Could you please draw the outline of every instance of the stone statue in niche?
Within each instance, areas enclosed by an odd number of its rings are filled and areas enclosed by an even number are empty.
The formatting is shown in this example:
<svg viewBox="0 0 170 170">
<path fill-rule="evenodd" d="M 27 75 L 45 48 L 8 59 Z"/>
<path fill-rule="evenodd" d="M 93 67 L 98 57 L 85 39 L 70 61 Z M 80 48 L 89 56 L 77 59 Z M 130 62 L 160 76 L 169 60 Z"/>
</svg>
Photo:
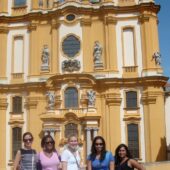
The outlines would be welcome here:
<svg viewBox="0 0 170 170">
<path fill-rule="evenodd" d="M 49 68 L 49 50 L 47 45 L 44 45 L 42 52 L 41 62 L 42 60 L 41 70 L 48 70 Z"/>
<path fill-rule="evenodd" d="M 90 90 L 88 91 L 87 91 L 88 105 L 89 106 L 94 106 L 95 105 L 96 95 L 95 91 L 91 90 Z"/>
<path fill-rule="evenodd" d="M 39 7 L 42 7 L 43 5 L 43 0 L 39 0 Z"/>
<path fill-rule="evenodd" d="M 95 41 L 93 54 L 94 58 L 94 63 L 96 64 L 101 62 L 102 51 L 102 47 L 99 42 L 100 41 Z"/>
<path fill-rule="evenodd" d="M 152 57 L 152 61 L 154 58 L 155 61 L 156 66 L 157 65 L 161 65 L 161 56 L 160 52 L 155 52 Z"/>
<path fill-rule="evenodd" d="M 48 98 L 48 106 L 49 110 L 53 110 L 55 105 L 55 92 L 49 91 L 46 93 L 46 95 Z"/>
</svg>

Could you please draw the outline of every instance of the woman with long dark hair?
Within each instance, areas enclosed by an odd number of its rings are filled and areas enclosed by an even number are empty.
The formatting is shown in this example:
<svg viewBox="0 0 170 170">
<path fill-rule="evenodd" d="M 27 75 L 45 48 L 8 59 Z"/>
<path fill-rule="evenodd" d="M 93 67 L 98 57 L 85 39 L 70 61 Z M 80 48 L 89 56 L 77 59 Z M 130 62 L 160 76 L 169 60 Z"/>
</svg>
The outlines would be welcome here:
<svg viewBox="0 0 170 170">
<path fill-rule="evenodd" d="M 60 159 L 58 154 L 55 148 L 55 142 L 51 135 L 47 135 L 43 137 L 41 141 L 41 146 L 43 150 L 38 154 L 38 159 L 41 165 L 41 168 L 40 166 L 36 169 L 40 170 L 38 169 L 45 170 L 56 170 L 60 169 Z"/>
<path fill-rule="evenodd" d="M 111 152 L 110 152 L 106 150 L 106 146 L 104 138 L 100 136 L 96 136 L 93 141 L 91 149 L 91 152 L 87 159 L 87 166 L 88 170 L 114 170 L 114 158 Z"/>
<path fill-rule="evenodd" d="M 134 170 L 134 168 L 138 170 L 144 170 L 144 167 L 136 161 L 137 160 L 132 159 L 132 157 L 128 148 L 125 144 L 121 144 L 116 148 L 115 153 L 115 170 Z"/>
</svg>

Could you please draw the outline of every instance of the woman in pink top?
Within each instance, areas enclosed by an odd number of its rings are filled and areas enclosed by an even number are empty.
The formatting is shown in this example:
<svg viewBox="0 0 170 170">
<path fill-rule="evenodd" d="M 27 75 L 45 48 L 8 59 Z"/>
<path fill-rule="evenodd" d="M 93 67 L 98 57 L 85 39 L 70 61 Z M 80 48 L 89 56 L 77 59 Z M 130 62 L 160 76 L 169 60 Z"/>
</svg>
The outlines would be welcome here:
<svg viewBox="0 0 170 170">
<path fill-rule="evenodd" d="M 40 152 L 38 156 L 38 160 L 39 160 L 41 164 L 42 170 L 59 170 L 60 168 L 60 161 L 59 156 L 55 148 L 55 142 L 51 136 L 49 135 L 47 135 L 43 137 L 41 142 L 41 146 L 43 149 L 44 150 Z"/>
</svg>

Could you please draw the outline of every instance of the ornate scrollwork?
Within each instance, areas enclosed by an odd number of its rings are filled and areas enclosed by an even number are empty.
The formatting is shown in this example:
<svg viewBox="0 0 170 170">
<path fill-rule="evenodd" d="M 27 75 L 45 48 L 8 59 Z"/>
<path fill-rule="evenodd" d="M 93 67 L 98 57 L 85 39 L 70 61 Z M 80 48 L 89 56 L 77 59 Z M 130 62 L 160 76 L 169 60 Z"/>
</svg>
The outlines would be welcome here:
<svg viewBox="0 0 170 170">
<path fill-rule="evenodd" d="M 66 60 L 62 62 L 62 70 L 65 71 L 69 72 L 78 71 L 80 70 L 80 61 L 76 60 Z"/>
</svg>

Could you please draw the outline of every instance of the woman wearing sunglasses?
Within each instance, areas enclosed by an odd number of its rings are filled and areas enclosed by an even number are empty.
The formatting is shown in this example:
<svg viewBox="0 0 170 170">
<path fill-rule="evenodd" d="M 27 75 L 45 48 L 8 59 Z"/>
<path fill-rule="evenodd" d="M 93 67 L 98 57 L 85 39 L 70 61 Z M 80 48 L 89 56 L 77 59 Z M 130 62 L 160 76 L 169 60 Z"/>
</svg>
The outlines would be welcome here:
<svg viewBox="0 0 170 170">
<path fill-rule="evenodd" d="M 17 152 L 14 163 L 14 170 L 18 170 L 16 169 L 23 170 L 36 170 L 36 152 L 33 148 L 32 150 L 33 135 L 29 132 L 27 132 L 23 134 L 23 137 L 24 147 L 17 151 Z"/>
<path fill-rule="evenodd" d="M 41 170 L 58 170 L 60 167 L 60 159 L 58 154 L 55 148 L 55 142 L 53 138 L 49 135 L 47 135 L 43 137 L 41 141 L 41 146 L 43 150 L 38 154 L 38 161 L 40 162 L 41 166 Z"/>
<path fill-rule="evenodd" d="M 100 136 L 96 136 L 93 141 L 91 149 L 91 154 L 88 156 L 87 161 L 87 166 L 88 170 L 114 170 L 114 158 L 111 152 L 110 152 L 106 150 L 106 146 L 104 138 Z"/>
</svg>

